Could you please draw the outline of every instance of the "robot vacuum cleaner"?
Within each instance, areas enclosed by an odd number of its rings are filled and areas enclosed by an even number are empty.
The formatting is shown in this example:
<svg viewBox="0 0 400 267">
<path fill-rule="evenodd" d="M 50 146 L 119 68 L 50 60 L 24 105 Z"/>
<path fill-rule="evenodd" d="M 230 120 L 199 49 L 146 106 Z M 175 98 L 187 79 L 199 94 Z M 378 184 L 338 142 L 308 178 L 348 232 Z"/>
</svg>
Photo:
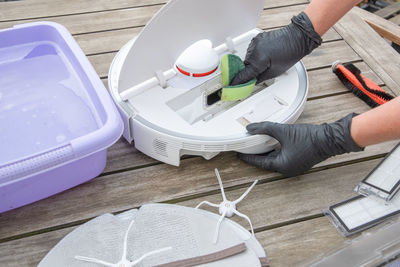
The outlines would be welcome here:
<svg viewBox="0 0 400 267">
<path fill-rule="evenodd" d="M 308 78 L 304 65 L 300 62 L 279 77 L 257 85 L 249 96 L 243 99 L 232 101 L 222 101 L 220 95 L 222 85 L 220 59 L 224 54 L 234 54 L 243 59 L 252 38 L 262 31 L 256 27 L 263 10 L 264 0 L 218 0 L 171 0 L 155 15 L 138 36 L 127 43 L 117 54 L 110 68 L 109 77 L 109 89 L 122 117 L 125 127 L 123 135 L 130 143 L 134 141 L 135 147 L 146 155 L 169 164 L 179 166 L 181 155 L 197 155 L 210 159 L 223 151 L 235 151 L 245 153 L 264 153 L 273 149 L 277 142 L 270 137 L 262 135 L 249 135 L 246 130 L 247 124 L 266 120 L 281 123 L 294 123 L 303 111 L 308 91 Z"/>
</svg>

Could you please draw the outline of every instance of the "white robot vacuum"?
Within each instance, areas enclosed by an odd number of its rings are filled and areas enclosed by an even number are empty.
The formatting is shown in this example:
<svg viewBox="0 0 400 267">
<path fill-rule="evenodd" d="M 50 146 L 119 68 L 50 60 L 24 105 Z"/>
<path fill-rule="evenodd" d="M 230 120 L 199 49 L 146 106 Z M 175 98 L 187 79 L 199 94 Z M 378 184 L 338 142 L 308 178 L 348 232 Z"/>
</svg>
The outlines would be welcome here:
<svg viewBox="0 0 400 267">
<path fill-rule="evenodd" d="M 308 77 L 304 66 L 300 61 L 285 73 L 275 79 L 257 85 L 250 96 L 244 99 L 233 101 L 222 101 L 219 93 L 222 86 L 219 59 L 225 54 L 234 54 L 244 59 L 249 43 L 261 30 L 256 27 L 263 9 L 264 0 L 170 0 L 151 20 L 137 37 L 126 44 L 117 54 L 111 66 L 109 74 L 109 87 L 111 94 L 119 109 L 125 125 L 123 137 L 130 142 L 134 141 L 135 147 L 146 155 L 166 163 L 179 166 L 181 155 L 197 155 L 210 159 L 223 151 L 235 151 L 245 153 L 264 153 L 273 149 L 277 141 L 267 136 L 247 134 L 246 127 L 249 123 L 268 121 L 287 123 L 295 122 L 303 110 L 308 91 Z"/>
</svg>

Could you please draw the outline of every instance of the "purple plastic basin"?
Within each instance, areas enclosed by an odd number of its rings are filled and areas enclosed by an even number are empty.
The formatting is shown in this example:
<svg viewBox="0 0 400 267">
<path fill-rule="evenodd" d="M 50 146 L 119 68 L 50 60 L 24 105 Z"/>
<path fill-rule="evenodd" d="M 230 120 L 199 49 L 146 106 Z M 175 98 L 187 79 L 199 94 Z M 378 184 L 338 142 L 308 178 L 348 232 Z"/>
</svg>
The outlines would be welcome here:
<svg viewBox="0 0 400 267">
<path fill-rule="evenodd" d="M 16 208 L 60 192 L 89 180 L 100 174 L 105 167 L 107 148 L 117 141 L 121 135 L 123 127 L 120 117 L 106 89 L 81 49 L 66 29 L 61 25 L 50 22 L 38 22 L 19 25 L 12 28 L 0 31 L 0 212 Z"/>
</svg>

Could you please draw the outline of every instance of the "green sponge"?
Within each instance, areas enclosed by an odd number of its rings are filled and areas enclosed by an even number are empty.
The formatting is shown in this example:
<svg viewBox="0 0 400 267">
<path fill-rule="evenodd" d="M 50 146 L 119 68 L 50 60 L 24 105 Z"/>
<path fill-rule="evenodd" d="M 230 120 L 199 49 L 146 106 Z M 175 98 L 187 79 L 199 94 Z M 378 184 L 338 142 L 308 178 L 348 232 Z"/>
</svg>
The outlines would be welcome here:
<svg viewBox="0 0 400 267">
<path fill-rule="evenodd" d="M 233 86 L 230 86 L 230 84 L 235 75 L 245 68 L 245 66 L 241 59 L 237 56 L 232 54 L 227 54 L 222 56 L 221 61 L 221 73 L 223 86 L 221 96 L 221 101 L 234 101 L 243 99 L 251 95 L 256 83 L 256 78 L 246 83 Z"/>
</svg>

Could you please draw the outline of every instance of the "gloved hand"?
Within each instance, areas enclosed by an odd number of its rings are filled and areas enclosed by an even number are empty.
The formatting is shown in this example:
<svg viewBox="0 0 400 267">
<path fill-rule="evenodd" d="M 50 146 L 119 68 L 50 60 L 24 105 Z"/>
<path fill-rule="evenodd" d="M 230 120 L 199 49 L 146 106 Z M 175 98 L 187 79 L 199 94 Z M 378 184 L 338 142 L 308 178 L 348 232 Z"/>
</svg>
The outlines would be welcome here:
<svg viewBox="0 0 400 267">
<path fill-rule="evenodd" d="M 340 120 L 329 124 L 325 123 L 320 125 L 302 124 L 295 124 L 293 125 L 268 122 L 254 123 L 247 126 L 247 129 L 250 134 L 266 134 L 276 139 L 280 142 L 281 146 L 280 150 L 275 150 L 269 153 L 260 155 L 246 154 L 238 154 L 239 158 L 250 164 L 267 170 L 271 170 L 279 172 L 288 177 L 298 175 L 306 171 L 316 164 L 332 156 L 346 153 L 364 150 L 358 146 L 351 137 L 350 130 L 352 119 L 356 114 L 353 113 L 348 115 Z"/>
<path fill-rule="evenodd" d="M 235 85 L 242 84 L 256 78 L 258 83 L 278 76 L 287 70 L 321 44 L 322 40 L 320 36 L 314 31 L 314 27 L 306 14 L 303 12 L 292 18 L 292 23 L 281 29 L 261 33 L 254 37 L 249 46 L 244 63 L 246 68 L 239 72 L 231 82 L 231 85 Z"/>
</svg>

